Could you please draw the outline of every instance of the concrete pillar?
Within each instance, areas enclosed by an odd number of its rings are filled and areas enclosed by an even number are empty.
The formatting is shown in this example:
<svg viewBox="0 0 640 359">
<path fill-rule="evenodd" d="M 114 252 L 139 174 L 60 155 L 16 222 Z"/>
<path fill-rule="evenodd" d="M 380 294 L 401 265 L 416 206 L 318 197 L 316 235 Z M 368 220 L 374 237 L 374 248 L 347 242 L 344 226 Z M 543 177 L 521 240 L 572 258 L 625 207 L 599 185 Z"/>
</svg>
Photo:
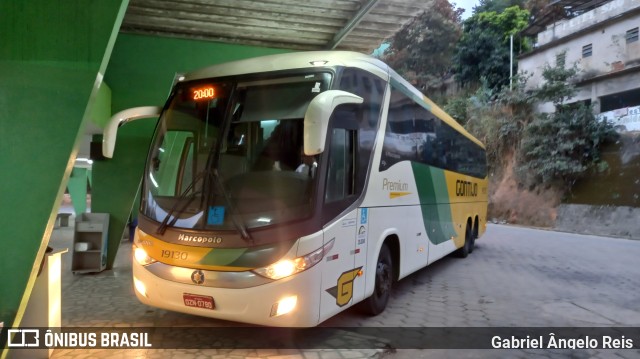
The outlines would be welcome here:
<svg viewBox="0 0 640 359">
<path fill-rule="evenodd" d="M 594 114 L 599 114 L 601 111 L 601 107 L 600 100 L 598 96 L 597 86 L 597 82 L 593 82 L 591 86 L 591 102 Z"/>
<path fill-rule="evenodd" d="M 75 167 L 72 172 L 68 182 L 68 186 L 67 187 L 69 192 L 76 216 L 82 213 L 85 213 L 87 208 L 86 202 L 87 194 L 87 169 Z"/>
</svg>

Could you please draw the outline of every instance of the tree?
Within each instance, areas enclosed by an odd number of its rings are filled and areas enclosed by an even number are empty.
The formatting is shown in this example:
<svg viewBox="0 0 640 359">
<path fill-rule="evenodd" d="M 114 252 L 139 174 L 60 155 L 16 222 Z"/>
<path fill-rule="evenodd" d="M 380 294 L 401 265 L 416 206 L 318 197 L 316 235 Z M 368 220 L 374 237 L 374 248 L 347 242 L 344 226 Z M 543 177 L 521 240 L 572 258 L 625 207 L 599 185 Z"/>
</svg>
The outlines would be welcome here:
<svg viewBox="0 0 640 359">
<path fill-rule="evenodd" d="M 438 87 L 451 73 L 451 58 L 461 33 L 461 15 L 464 10 L 460 8 L 456 8 L 446 0 L 434 0 L 431 9 L 423 13 L 398 32 L 391 38 L 390 45 L 385 54 L 384 60 L 402 75 L 419 88 Z"/>
<path fill-rule="evenodd" d="M 526 0 L 480 0 L 477 6 L 473 7 L 473 13 L 478 14 L 484 12 L 492 12 L 501 13 L 506 9 L 510 7 L 516 6 L 521 8 L 525 8 Z"/>
<path fill-rule="evenodd" d="M 521 140 L 524 126 L 531 121 L 535 99 L 526 89 L 526 83 L 529 77 L 525 74 L 515 76 L 513 88 L 505 87 L 496 92 L 483 81 L 480 87 L 469 97 L 458 98 L 450 102 L 445 106 L 445 110 L 453 116 L 458 115 L 463 119 L 465 128 L 485 145 L 488 165 L 491 171 L 501 172 L 505 166 L 505 162 L 518 146 Z"/>
<path fill-rule="evenodd" d="M 512 6 L 499 13 L 493 11 L 476 13 L 464 22 L 464 31 L 456 48 L 453 63 L 457 81 L 463 85 L 470 84 L 478 84 L 482 78 L 486 81 L 489 87 L 497 90 L 509 83 L 510 47 L 510 36 L 514 34 L 514 48 L 526 50 L 529 48 L 527 40 L 516 35 L 528 25 L 529 12 L 516 6 Z"/>
<path fill-rule="evenodd" d="M 590 106 L 582 103 L 566 104 L 575 93 L 575 87 L 572 82 L 578 72 L 576 65 L 566 69 L 564 54 L 559 54 L 555 67 L 545 64 L 542 75 L 545 82 L 536 91 L 535 97 L 542 102 L 552 102 L 556 112 L 539 114 L 526 126 L 521 146 L 520 172 L 529 176 L 529 182 L 547 183 L 558 182 L 567 190 L 578 179 L 584 176 L 589 169 L 606 169 L 606 164 L 600 160 L 600 145 L 617 137 L 610 123 L 596 119 Z"/>
<path fill-rule="evenodd" d="M 531 21 L 535 21 L 536 18 L 545 11 L 551 11 L 546 7 L 550 4 L 550 0 L 527 0 L 524 5 L 524 8 L 530 12 L 530 17 Z M 560 7 L 560 4 L 556 5 Z"/>
</svg>

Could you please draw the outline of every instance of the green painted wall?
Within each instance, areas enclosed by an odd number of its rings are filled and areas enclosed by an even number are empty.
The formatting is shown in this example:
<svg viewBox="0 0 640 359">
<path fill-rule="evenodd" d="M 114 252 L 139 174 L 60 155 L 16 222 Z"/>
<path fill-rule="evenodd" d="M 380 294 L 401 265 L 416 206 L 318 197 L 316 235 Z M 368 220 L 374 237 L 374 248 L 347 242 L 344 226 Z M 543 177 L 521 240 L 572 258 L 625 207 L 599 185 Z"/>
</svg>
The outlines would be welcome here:
<svg viewBox="0 0 640 359">
<path fill-rule="evenodd" d="M 284 52 L 289 50 L 263 48 L 198 41 L 125 34 L 119 34 L 105 78 L 111 89 L 112 114 L 131 107 L 163 104 L 168 96 L 176 71 L 182 73 L 210 65 L 234 60 Z M 112 160 L 98 161 L 93 163 L 92 204 L 92 212 L 110 212 L 108 268 L 111 268 L 131 211 L 137 212 L 136 195 L 141 179 L 148 146 L 155 126 L 155 119 L 146 119 L 127 124 L 119 129 L 114 155 Z"/>
<path fill-rule="evenodd" d="M 99 88 L 93 105 L 90 110 L 89 120 L 99 128 L 103 129 L 109 121 L 111 116 L 111 90 L 107 83 L 103 83 Z"/>
<path fill-rule="evenodd" d="M 118 28 L 128 0 L 29 0 L 11 1 L 1 0 L 0 5 L 0 226 L 3 232 L 0 241 L 0 253 L 4 254 L 0 262 L 0 319 L 6 326 L 19 325 L 53 226 L 66 181 L 71 171 L 85 112 L 97 90 L 99 75 L 106 67 L 116 33 L 114 27 Z M 4 345 L 5 338 L 0 338 L 0 350 Z"/>
</svg>

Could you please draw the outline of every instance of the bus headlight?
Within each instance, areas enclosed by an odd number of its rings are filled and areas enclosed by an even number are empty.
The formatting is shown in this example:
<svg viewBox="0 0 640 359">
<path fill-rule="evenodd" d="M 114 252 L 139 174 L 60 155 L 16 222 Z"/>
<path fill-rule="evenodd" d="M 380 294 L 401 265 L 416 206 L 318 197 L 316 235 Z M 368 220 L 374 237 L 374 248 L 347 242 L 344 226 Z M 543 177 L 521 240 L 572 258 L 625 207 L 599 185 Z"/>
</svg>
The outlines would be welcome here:
<svg viewBox="0 0 640 359">
<path fill-rule="evenodd" d="M 143 282 L 138 279 L 134 276 L 133 281 L 134 279 L 134 286 L 135 288 L 142 296 L 147 297 L 148 297 L 146 293 L 146 287 Z"/>
<path fill-rule="evenodd" d="M 294 310 L 296 306 L 297 302 L 297 296 L 290 296 L 283 299 L 277 302 L 272 306 L 270 316 L 273 317 L 283 315 L 288 313 Z"/>
<path fill-rule="evenodd" d="M 319 263 L 332 248 L 334 244 L 334 238 L 331 241 L 316 250 L 309 253 L 303 256 L 292 259 L 282 259 L 277 262 L 265 267 L 254 269 L 253 272 L 265 277 L 276 280 L 290 276 L 308 269 Z"/>
<path fill-rule="evenodd" d="M 139 264 L 143 266 L 156 262 L 156 260 L 150 257 L 147 253 L 142 247 L 137 247 L 134 243 L 133 247 L 134 253 L 134 257 Z"/>
</svg>

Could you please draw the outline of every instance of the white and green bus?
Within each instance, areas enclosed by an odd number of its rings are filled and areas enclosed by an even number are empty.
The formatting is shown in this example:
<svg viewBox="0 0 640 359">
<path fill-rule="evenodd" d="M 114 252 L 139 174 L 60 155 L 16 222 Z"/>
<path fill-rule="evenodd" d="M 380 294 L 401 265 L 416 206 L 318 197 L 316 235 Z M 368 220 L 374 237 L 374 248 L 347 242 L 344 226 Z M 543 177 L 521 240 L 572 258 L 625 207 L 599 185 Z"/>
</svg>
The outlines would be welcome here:
<svg viewBox="0 0 640 359">
<path fill-rule="evenodd" d="M 133 278 L 137 297 L 145 304 L 173 311 L 260 325 L 300 327 L 314 326 L 357 303 L 374 316 L 385 309 L 394 282 L 455 251 L 464 257 L 473 251 L 475 240 L 485 231 L 487 204 L 487 171 L 484 146 L 454 120 L 380 60 L 353 52 L 305 52 L 269 56 L 215 65 L 179 77 L 164 108 L 137 108 L 120 112 L 105 135 L 105 153 L 112 153 L 118 121 L 160 115 L 144 173 L 138 226 L 134 241 Z"/>
</svg>

